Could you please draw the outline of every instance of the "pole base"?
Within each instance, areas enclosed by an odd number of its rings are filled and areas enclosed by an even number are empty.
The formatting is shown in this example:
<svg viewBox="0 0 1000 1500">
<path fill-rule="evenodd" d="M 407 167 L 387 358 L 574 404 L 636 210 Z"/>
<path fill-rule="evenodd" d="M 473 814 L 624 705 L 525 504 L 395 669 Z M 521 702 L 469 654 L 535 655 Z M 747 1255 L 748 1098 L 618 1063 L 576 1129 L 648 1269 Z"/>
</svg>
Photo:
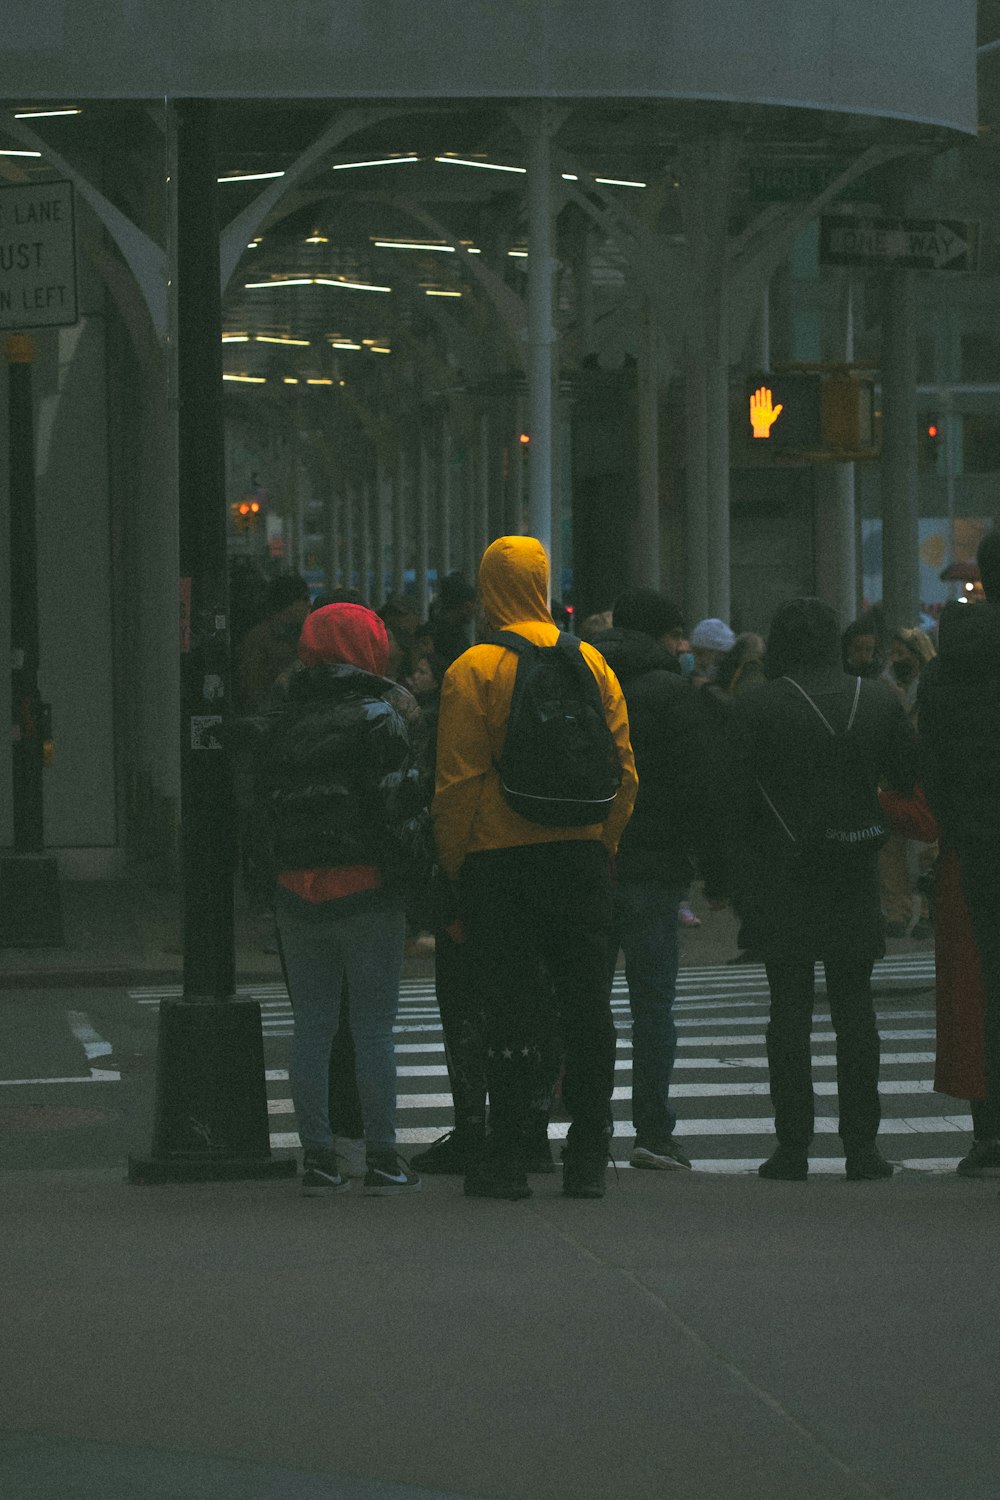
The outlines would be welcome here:
<svg viewBox="0 0 1000 1500">
<path fill-rule="evenodd" d="M 58 947 L 64 944 L 61 900 L 58 881 L 58 866 L 55 857 L 32 854 L 11 854 L 0 857 L 0 947 Z"/>
<path fill-rule="evenodd" d="M 260 1006 L 258 1002 L 240 998 L 163 1000 L 159 1006 L 156 1092 L 152 1148 L 147 1158 L 129 1157 L 129 1182 L 137 1183 L 214 1181 L 294 1176 L 298 1169 L 295 1159 L 271 1159 Z"/>
<path fill-rule="evenodd" d="M 128 1159 L 128 1182 L 134 1185 L 159 1185 L 167 1183 L 284 1179 L 298 1175 L 296 1158 L 272 1159 L 230 1157 L 218 1159 L 137 1157 L 130 1155 Z"/>
</svg>

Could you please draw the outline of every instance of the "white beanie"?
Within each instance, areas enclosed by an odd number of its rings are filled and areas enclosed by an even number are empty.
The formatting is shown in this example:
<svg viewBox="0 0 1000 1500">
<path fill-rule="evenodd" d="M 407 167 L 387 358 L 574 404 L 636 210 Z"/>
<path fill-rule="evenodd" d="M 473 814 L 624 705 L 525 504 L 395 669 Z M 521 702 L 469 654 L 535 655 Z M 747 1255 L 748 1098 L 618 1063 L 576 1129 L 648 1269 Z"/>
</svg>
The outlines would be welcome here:
<svg viewBox="0 0 1000 1500">
<path fill-rule="evenodd" d="M 692 648 L 702 648 L 727 653 L 735 643 L 735 634 L 725 622 L 717 618 L 709 618 L 699 622 L 690 635 L 689 642 Z"/>
</svg>

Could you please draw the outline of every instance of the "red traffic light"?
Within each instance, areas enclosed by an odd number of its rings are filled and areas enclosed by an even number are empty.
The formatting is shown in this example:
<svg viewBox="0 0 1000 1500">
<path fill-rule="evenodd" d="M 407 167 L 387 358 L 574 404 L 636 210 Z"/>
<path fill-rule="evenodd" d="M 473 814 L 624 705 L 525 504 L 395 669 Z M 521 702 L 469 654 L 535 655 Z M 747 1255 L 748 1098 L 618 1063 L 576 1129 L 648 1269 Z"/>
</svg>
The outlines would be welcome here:
<svg viewBox="0 0 1000 1500">
<path fill-rule="evenodd" d="M 932 423 L 927 426 L 927 436 L 932 439 L 938 438 L 939 433 L 939 429 L 937 425 Z"/>
</svg>

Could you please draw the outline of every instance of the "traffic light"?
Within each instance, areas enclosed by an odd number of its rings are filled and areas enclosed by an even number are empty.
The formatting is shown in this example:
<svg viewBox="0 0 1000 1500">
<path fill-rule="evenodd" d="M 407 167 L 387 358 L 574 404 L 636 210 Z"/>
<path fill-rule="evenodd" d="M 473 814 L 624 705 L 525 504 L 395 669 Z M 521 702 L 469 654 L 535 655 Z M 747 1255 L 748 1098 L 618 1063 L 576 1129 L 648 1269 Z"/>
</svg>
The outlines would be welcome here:
<svg viewBox="0 0 1000 1500">
<path fill-rule="evenodd" d="M 238 501 L 232 502 L 230 509 L 233 523 L 237 530 L 244 531 L 252 531 L 256 529 L 263 511 L 261 503 L 256 497 L 250 496 Z"/>
<path fill-rule="evenodd" d="M 918 423 L 918 468 L 925 472 L 940 472 L 943 452 L 943 426 L 940 420 L 934 417 L 921 417 Z"/>
<path fill-rule="evenodd" d="M 760 373 L 749 379 L 740 396 L 742 407 L 736 451 L 749 463 L 843 461 L 877 457 L 878 447 L 874 410 L 873 381 L 845 365 L 819 365 L 785 371 Z"/>
</svg>

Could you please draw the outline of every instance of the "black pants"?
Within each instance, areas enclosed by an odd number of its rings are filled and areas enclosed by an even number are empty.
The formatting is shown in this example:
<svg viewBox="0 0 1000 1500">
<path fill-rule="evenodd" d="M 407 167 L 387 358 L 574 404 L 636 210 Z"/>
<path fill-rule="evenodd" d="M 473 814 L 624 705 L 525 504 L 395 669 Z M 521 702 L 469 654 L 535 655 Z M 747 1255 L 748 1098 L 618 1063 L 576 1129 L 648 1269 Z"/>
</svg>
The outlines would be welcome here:
<svg viewBox="0 0 1000 1500">
<path fill-rule="evenodd" d="M 882 1118 L 878 1089 L 880 1040 L 876 1024 L 871 988 L 872 962 L 847 956 L 824 959 L 828 999 L 835 1033 L 840 1137 L 847 1152 L 872 1144 Z M 770 1018 L 766 1035 L 771 1094 L 778 1143 L 802 1151 L 810 1144 L 814 1133 L 815 1105 L 812 1084 L 811 1037 L 814 996 L 814 966 L 812 960 L 786 959 L 766 962 L 766 970 L 771 993 Z"/>
<path fill-rule="evenodd" d="M 995 851 L 959 850 L 959 862 L 963 890 L 978 948 L 984 991 L 984 1049 L 987 1099 L 1000 1102 L 1000 857 Z"/>
<path fill-rule="evenodd" d="M 586 841 L 565 841 L 471 854 L 461 872 L 460 893 L 470 960 L 483 1011 L 486 1047 L 486 1075 L 490 1099 L 489 1153 L 517 1156 L 557 1021 L 565 1054 L 564 1100 L 571 1117 L 568 1151 L 602 1149 L 606 1138 L 614 1080 L 615 1040 L 606 967 L 611 918 L 609 863 L 603 844 Z"/>
</svg>

